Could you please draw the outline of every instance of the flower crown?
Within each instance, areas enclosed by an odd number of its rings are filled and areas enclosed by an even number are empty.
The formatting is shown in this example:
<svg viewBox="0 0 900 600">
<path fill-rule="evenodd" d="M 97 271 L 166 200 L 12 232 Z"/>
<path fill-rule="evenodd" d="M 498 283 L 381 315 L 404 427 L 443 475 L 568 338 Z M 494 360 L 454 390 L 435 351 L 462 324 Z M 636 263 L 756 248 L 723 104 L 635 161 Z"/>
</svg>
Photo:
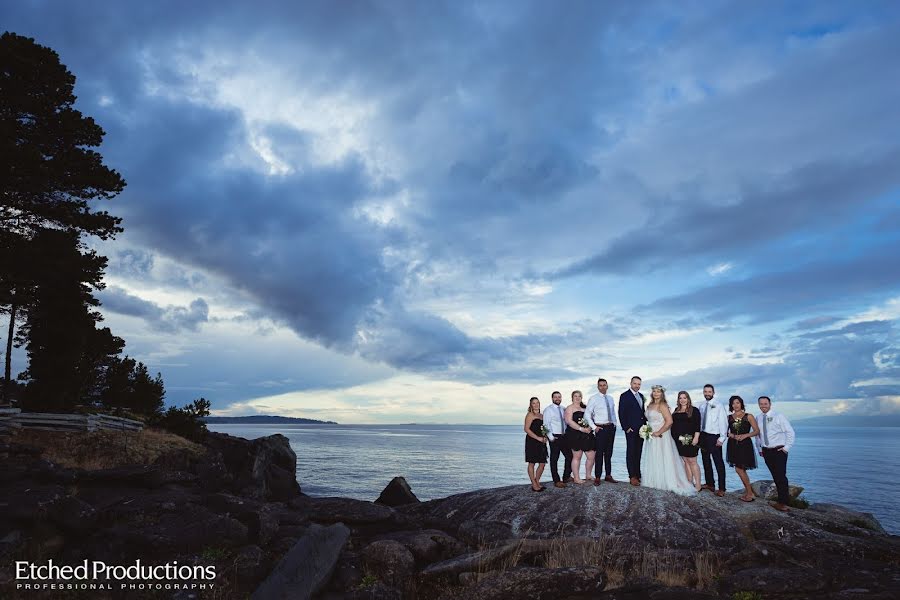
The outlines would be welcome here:
<svg viewBox="0 0 900 600">
<path fill-rule="evenodd" d="M 652 385 L 651 387 L 651 391 L 655 391 L 658 390 L 662 392 L 666 392 L 666 388 L 660 385 Z"/>
</svg>

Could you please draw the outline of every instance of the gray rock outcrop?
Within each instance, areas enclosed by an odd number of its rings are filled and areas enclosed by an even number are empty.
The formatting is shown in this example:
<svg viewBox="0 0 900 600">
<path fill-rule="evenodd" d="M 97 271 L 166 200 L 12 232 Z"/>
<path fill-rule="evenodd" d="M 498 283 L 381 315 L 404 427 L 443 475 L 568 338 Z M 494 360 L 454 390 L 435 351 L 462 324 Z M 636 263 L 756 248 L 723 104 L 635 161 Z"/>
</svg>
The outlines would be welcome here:
<svg viewBox="0 0 900 600">
<path fill-rule="evenodd" d="M 341 524 L 335 524 L 327 527 L 312 525 L 304 536 L 300 538 L 281 560 L 267 578 L 251 596 L 251 600 L 307 600 L 320 591 L 329 581 L 341 552 L 350 536 L 350 530 Z"/>
</svg>

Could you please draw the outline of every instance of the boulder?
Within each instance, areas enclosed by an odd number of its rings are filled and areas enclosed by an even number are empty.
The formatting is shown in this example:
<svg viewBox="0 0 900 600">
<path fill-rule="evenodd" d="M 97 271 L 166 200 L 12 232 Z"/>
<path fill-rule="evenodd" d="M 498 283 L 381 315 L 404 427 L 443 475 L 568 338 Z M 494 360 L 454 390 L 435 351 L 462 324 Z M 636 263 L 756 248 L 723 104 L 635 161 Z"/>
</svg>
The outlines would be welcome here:
<svg viewBox="0 0 900 600">
<path fill-rule="evenodd" d="M 442 531 L 431 530 L 416 532 L 406 532 L 390 536 L 400 542 L 411 552 L 419 564 L 430 564 L 434 562 L 448 559 L 465 553 L 467 549 L 465 544 Z"/>
<path fill-rule="evenodd" d="M 279 529 L 279 521 L 277 515 L 273 509 L 267 506 L 264 506 L 253 512 L 240 514 L 236 517 L 247 525 L 250 538 L 256 541 L 257 544 L 266 545 L 275 535 Z"/>
<path fill-rule="evenodd" d="M 416 503 L 420 502 L 411 489 L 404 477 L 394 477 L 381 493 L 375 501 L 375 503 L 393 507 Z"/>
<path fill-rule="evenodd" d="M 369 571 L 375 575 L 378 579 L 391 586 L 399 586 L 412 575 L 415 569 L 415 560 L 411 552 L 402 544 L 393 540 L 381 540 L 369 544 L 362 552 L 363 561 Z"/>
<path fill-rule="evenodd" d="M 777 488 L 772 480 L 761 480 L 752 482 L 751 487 L 756 497 L 762 498 L 766 500 L 777 500 L 778 497 Z M 789 484 L 789 494 L 792 499 L 799 497 L 804 490 L 802 486 Z"/>
<path fill-rule="evenodd" d="M 327 527 L 312 525 L 307 531 L 285 555 L 265 580 L 252 594 L 251 600 L 266 600 L 291 599 L 304 600 L 310 598 L 321 590 L 330 579 L 338 559 L 350 535 L 349 528 L 339 523 Z"/>
<path fill-rule="evenodd" d="M 240 495 L 272 501 L 288 500 L 300 494 L 300 487 L 296 480 L 296 456 L 287 438 L 280 434 L 276 434 L 251 440 L 214 432 L 210 432 L 203 441 L 210 450 L 220 455 L 225 468 L 231 476 L 232 481 L 229 487 Z M 209 475 L 204 473 L 200 475 L 203 481 L 208 481 Z M 217 462 L 213 458 L 212 465 Z"/>
<path fill-rule="evenodd" d="M 560 591 L 564 589 L 567 596 L 583 596 L 590 597 L 603 591 L 606 584 L 605 574 L 598 567 L 584 567 L 551 568 L 519 567 L 497 572 L 481 579 L 473 586 L 464 590 L 464 596 L 481 600 L 552 600 L 560 597 Z"/>
<path fill-rule="evenodd" d="M 500 543 L 515 537 L 511 524 L 499 521 L 476 520 L 463 521 L 459 526 L 457 532 L 458 537 L 473 546 L 479 546 Z"/>
<path fill-rule="evenodd" d="M 303 504 L 309 512 L 309 519 L 316 522 L 332 523 L 341 522 L 350 525 L 363 525 L 385 523 L 394 520 L 394 512 L 392 508 L 371 502 L 347 498 L 333 497 L 311 498 Z"/>
<path fill-rule="evenodd" d="M 881 534 L 886 533 L 882 526 L 875 517 L 870 513 L 857 511 L 838 505 L 825 503 L 817 503 L 810 506 L 808 510 L 811 517 L 821 515 L 833 521 L 839 521 L 853 527 Z"/>
</svg>

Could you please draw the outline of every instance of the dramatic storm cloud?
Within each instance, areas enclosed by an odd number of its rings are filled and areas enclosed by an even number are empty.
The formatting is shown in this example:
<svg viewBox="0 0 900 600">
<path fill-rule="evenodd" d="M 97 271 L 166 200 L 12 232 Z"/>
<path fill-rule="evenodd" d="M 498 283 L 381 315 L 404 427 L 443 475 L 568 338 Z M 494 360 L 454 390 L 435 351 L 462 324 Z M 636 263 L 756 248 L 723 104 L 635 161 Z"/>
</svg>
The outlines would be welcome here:
<svg viewBox="0 0 900 600">
<path fill-rule="evenodd" d="M 601 374 L 622 389 L 631 375 L 694 391 L 710 380 L 724 393 L 769 394 L 791 415 L 851 410 L 873 414 L 900 412 L 900 275 L 895 258 L 900 252 L 900 9 L 884 3 L 586 2 L 559 7 L 547 2 L 372 2 L 17 2 L 0 7 L 2 27 L 52 47 L 77 78 L 78 108 L 105 127 L 104 158 L 129 182 L 126 191 L 107 206 L 122 218 L 126 232 L 113 242 L 93 242 L 111 260 L 101 298 L 107 323 L 129 343 L 126 351 L 163 373 L 173 403 L 206 395 L 219 413 L 263 412 L 385 421 L 460 420 L 518 421 L 531 394 L 546 399 L 554 388 L 590 390 Z"/>
</svg>

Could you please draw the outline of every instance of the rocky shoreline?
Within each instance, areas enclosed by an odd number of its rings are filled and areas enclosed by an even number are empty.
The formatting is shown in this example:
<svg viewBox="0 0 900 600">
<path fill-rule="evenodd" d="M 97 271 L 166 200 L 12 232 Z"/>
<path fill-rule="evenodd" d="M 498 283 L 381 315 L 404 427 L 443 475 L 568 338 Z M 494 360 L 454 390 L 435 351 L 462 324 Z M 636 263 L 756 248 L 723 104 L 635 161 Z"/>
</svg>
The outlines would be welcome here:
<svg viewBox="0 0 900 600">
<path fill-rule="evenodd" d="M 0 474 L 0 553 L 3 559 L 0 586 L 3 597 L 18 598 L 11 564 L 16 560 L 48 560 L 71 565 L 86 558 L 116 563 L 142 562 L 216 566 L 216 586 L 198 594 L 204 598 L 369 598 L 374 599 L 425 598 L 741 598 L 900 598 L 900 538 L 887 534 L 871 515 L 824 503 L 782 515 L 761 499 L 747 505 L 731 495 L 719 499 L 711 494 L 685 499 L 666 492 L 615 484 L 553 488 L 536 495 L 525 485 L 481 490 L 420 503 L 401 477 L 392 481 L 376 502 L 305 496 L 295 478 L 296 457 L 284 435 L 248 440 L 211 432 L 198 455 L 181 452 L 164 453 L 151 464 L 92 470 L 66 468 L 42 458 L 40 451 L 11 437 L 0 437 L 0 456 L 7 467 Z M 188 598 L 184 592 L 159 591 L 129 597 Z M 76 591 L 54 597 L 80 597 Z M 82 597 L 103 597 L 94 591 Z"/>
</svg>

